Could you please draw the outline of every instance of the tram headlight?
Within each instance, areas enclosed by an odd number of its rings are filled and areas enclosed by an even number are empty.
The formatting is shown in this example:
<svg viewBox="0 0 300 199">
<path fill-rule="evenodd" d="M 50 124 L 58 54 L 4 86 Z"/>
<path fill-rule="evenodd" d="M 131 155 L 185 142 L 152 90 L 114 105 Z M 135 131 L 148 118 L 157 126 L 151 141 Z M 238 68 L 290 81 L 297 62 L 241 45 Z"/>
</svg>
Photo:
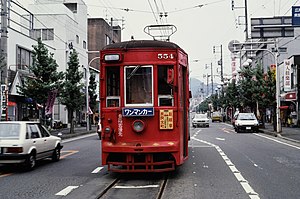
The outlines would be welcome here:
<svg viewBox="0 0 300 199">
<path fill-rule="evenodd" d="M 104 61 L 107 62 L 111 62 L 120 61 L 121 59 L 119 58 L 121 58 L 120 54 L 108 54 L 104 55 Z"/>
<path fill-rule="evenodd" d="M 135 132 L 139 133 L 143 131 L 145 127 L 145 123 L 141 120 L 136 120 L 132 123 L 132 127 Z"/>
</svg>

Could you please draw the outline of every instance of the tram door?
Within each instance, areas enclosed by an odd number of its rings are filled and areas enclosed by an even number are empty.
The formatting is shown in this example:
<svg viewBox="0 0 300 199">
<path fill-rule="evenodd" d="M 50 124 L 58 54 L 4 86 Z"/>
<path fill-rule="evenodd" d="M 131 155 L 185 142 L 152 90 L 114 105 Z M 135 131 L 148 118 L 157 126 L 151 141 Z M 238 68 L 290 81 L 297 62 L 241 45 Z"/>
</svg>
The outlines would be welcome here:
<svg viewBox="0 0 300 199">
<path fill-rule="evenodd" d="M 189 100 L 189 96 L 187 96 L 187 83 L 186 79 L 187 71 L 187 67 L 185 67 L 181 65 L 179 65 L 179 85 L 180 92 L 179 97 L 180 97 L 179 101 L 180 101 L 179 105 L 179 109 L 183 110 L 182 111 L 180 114 L 182 115 L 182 127 L 181 127 L 183 139 L 183 156 L 186 157 L 187 155 L 187 149 L 188 141 L 187 143 L 188 135 L 188 130 L 189 132 L 188 123 L 188 117 L 187 110 L 188 112 L 187 104 L 187 100 Z"/>
</svg>

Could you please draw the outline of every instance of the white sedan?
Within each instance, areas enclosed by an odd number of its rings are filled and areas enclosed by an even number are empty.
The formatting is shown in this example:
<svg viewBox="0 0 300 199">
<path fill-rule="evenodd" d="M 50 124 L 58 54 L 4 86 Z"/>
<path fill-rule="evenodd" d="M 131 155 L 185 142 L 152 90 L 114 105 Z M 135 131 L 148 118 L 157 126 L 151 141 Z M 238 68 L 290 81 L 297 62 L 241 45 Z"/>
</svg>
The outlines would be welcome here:
<svg viewBox="0 0 300 199">
<path fill-rule="evenodd" d="M 238 133 L 243 131 L 244 132 L 258 132 L 259 124 L 257 119 L 254 113 L 238 113 L 234 122 L 234 127 L 236 132 Z"/>
<path fill-rule="evenodd" d="M 205 127 L 209 127 L 209 119 L 208 119 L 206 114 L 195 114 L 195 115 L 192 121 L 192 126 L 195 127 L 201 126 Z"/>
<path fill-rule="evenodd" d="M 62 148 L 61 139 L 60 137 L 52 136 L 44 126 L 37 122 L 21 121 L 2 121 L 0 124 L 0 164 L 23 164 L 26 170 L 32 170 L 36 165 L 36 160 L 50 157 L 54 161 L 58 161 L 60 158 L 60 152 Z"/>
</svg>

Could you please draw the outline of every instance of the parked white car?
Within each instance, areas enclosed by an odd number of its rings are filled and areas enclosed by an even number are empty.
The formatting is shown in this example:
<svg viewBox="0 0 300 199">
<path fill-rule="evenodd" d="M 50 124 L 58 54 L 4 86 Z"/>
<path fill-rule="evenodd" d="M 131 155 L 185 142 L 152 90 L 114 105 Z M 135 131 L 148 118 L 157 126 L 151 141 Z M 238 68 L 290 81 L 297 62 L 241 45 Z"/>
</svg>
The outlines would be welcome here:
<svg viewBox="0 0 300 199">
<path fill-rule="evenodd" d="M 206 114 L 195 114 L 195 115 L 192 121 L 192 126 L 195 127 L 203 126 L 204 127 L 209 127 L 209 119 L 208 119 Z"/>
<path fill-rule="evenodd" d="M 258 132 L 259 124 L 259 123 L 254 113 L 238 113 L 238 114 L 235 118 L 234 125 L 235 131 L 238 133 L 243 131 L 244 132 Z"/>
<path fill-rule="evenodd" d="M 36 165 L 36 160 L 42 159 L 50 157 L 54 161 L 58 161 L 60 158 L 60 153 L 62 148 L 61 139 L 60 137 L 52 136 L 47 129 L 38 122 L 22 121 L 2 121 L 0 124 L 0 164 L 23 164 L 25 170 L 32 170 Z"/>
</svg>

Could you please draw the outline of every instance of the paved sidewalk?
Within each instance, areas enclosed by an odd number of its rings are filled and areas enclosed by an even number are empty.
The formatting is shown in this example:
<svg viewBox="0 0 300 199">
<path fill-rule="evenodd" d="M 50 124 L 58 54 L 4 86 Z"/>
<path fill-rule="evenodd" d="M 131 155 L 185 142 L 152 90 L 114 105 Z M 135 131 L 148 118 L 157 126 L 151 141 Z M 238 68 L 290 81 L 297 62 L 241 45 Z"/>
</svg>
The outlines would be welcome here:
<svg viewBox="0 0 300 199">
<path fill-rule="evenodd" d="M 278 134 L 275 130 L 274 132 L 273 124 L 269 123 L 266 123 L 265 126 L 265 128 L 260 128 L 260 130 L 264 133 L 269 134 L 275 136 L 281 137 L 281 138 L 296 142 L 300 143 L 300 128 L 298 127 L 282 127 L 282 132 Z"/>
<path fill-rule="evenodd" d="M 70 129 L 68 128 L 57 129 L 53 129 L 50 131 L 51 135 L 55 135 L 56 136 L 60 133 L 63 135 L 59 136 L 63 139 L 66 139 L 79 136 L 82 135 L 94 133 L 96 133 L 96 126 L 94 125 L 92 125 L 91 130 L 87 130 L 87 128 L 85 127 L 75 127 L 74 129 L 74 133 L 72 134 L 70 134 Z"/>
</svg>

